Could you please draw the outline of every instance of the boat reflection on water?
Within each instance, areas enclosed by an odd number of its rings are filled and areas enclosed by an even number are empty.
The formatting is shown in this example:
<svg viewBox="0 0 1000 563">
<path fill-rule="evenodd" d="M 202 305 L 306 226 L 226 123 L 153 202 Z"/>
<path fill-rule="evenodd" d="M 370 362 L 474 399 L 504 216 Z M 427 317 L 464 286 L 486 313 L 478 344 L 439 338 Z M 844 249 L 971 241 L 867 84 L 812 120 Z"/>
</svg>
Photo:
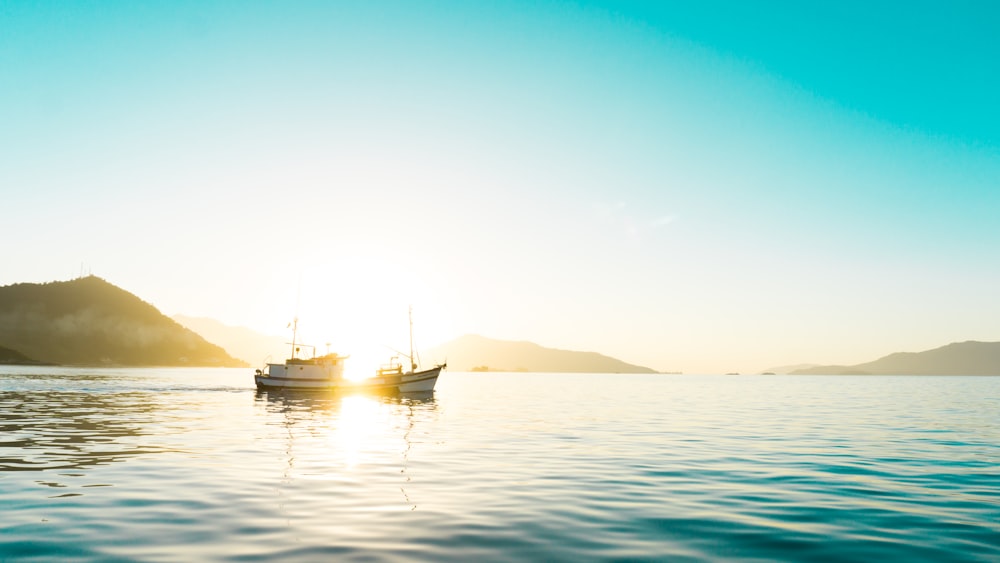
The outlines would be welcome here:
<svg viewBox="0 0 1000 563">
<path fill-rule="evenodd" d="M 303 480 L 323 480 L 345 482 L 371 482 L 370 470 L 397 466 L 399 478 L 394 478 L 391 489 L 396 497 L 392 504 L 399 504 L 401 491 L 404 505 L 410 510 L 417 509 L 406 488 L 411 481 L 409 462 L 415 447 L 432 441 L 422 429 L 426 423 L 430 427 L 437 415 L 437 404 L 433 392 L 385 396 L 359 393 L 345 395 L 333 393 L 258 390 L 255 397 L 255 406 L 260 408 L 266 425 L 273 430 L 265 433 L 283 453 L 282 481 L 289 484 Z"/>
<path fill-rule="evenodd" d="M 309 410 L 318 411 L 337 411 L 344 402 L 352 402 L 360 400 L 386 405 L 432 408 L 436 406 L 434 391 L 403 393 L 382 393 L 375 391 L 361 391 L 350 393 L 345 393 L 333 391 L 328 392 L 309 390 L 281 389 L 277 390 L 257 389 L 255 399 L 256 403 L 265 403 L 270 412 L 280 412 Z"/>
</svg>

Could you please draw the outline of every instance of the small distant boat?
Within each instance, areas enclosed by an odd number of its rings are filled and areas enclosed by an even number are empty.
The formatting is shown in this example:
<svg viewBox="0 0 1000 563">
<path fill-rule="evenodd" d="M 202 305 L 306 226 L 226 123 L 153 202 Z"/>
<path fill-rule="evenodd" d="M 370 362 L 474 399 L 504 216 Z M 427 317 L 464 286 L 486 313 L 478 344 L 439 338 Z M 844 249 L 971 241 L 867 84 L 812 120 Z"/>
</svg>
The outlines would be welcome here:
<svg viewBox="0 0 1000 563">
<path fill-rule="evenodd" d="M 333 353 L 306 359 L 297 357 L 301 347 L 296 342 L 298 318 L 294 322 L 292 348 L 292 356 L 282 364 L 268 363 L 264 369 L 256 369 L 255 383 L 258 390 L 277 390 L 282 389 L 356 392 L 360 391 L 387 394 L 426 393 L 433 391 L 440 372 L 448 367 L 445 362 L 429 369 L 419 370 L 413 353 L 412 322 L 412 308 L 410 314 L 410 371 L 404 371 L 404 366 L 398 361 L 398 357 L 393 357 L 389 363 L 377 369 L 375 376 L 356 381 L 343 378 L 344 364 L 348 357 Z"/>
</svg>

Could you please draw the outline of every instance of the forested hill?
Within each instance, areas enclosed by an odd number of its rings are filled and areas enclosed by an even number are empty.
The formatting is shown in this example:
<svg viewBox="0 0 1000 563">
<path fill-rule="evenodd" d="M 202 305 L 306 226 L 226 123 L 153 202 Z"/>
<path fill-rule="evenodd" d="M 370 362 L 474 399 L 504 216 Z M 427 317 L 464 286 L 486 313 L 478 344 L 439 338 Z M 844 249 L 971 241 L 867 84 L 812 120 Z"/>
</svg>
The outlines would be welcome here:
<svg viewBox="0 0 1000 563">
<path fill-rule="evenodd" d="M 23 283 L 0 287 L 0 346 L 36 362 L 69 365 L 149 366 L 241 366 L 245 364 L 159 312 L 154 306 L 96 276 L 89 276 L 68 281 L 39 284 Z"/>
</svg>

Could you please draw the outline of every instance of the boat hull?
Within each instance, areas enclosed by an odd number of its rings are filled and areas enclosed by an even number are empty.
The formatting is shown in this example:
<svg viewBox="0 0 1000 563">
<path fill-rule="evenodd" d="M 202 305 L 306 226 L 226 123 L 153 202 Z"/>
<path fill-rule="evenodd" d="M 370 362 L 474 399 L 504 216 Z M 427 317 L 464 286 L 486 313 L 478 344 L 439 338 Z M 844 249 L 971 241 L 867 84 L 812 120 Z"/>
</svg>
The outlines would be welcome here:
<svg viewBox="0 0 1000 563">
<path fill-rule="evenodd" d="M 442 365 L 431 369 L 397 375 L 376 377 L 371 378 L 360 381 L 350 381 L 342 379 L 324 379 L 293 377 L 282 374 L 277 376 L 259 373 L 255 377 L 255 383 L 258 389 L 280 390 L 284 389 L 347 392 L 402 393 L 421 393 L 433 391 L 440 372 L 446 367 Z"/>
</svg>

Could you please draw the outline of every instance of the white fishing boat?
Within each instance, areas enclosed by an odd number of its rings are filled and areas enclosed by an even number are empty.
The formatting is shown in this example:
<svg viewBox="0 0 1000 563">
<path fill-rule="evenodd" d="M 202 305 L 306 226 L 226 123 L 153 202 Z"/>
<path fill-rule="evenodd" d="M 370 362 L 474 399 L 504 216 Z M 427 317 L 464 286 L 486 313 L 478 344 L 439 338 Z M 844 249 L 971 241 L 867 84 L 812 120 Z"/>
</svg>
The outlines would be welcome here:
<svg viewBox="0 0 1000 563">
<path fill-rule="evenodd" d="M 293 322 L 292 356 L 283 363 L 267 363 L 264 369 L 256 369 L 255 384 L 261 390 L 296 389 L 294 390 L 362 391 L 393 394 L 400 393 L 423 393 L 432 392 L 441 371 L 446 368 L 446 362 L 429 369 L 419 370 L 413 351 L 412 324 L 412 309 L 410 319 L 410 368 L 407 372 L 396 356 L 388 364 L 379 368 L 374 376 L 361 380 L 352 380 L 344 378 L 344 366 L 348 357 L 331 352 L 321 356 L 315 356 L 315 347 L 296 343 L 298 318 Z M 302 347 L 313 348 L 313 355 L 309 358 L 298 357 Z"/>
</svg>

